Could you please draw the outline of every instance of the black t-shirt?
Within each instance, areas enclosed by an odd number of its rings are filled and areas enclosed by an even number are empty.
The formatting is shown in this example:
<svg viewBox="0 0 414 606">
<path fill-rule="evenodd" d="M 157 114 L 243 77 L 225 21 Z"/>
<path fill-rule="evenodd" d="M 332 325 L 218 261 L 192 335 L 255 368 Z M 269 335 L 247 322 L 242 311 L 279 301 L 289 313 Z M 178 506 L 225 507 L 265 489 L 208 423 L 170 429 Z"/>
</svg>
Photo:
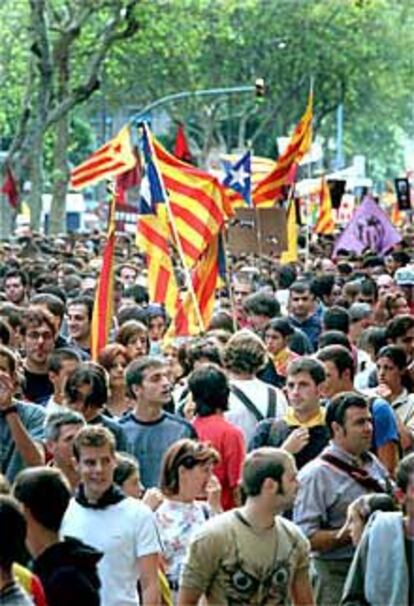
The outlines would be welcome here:
<svg viewBox="0 0 414 606">
<path fill-rule="evenodd" d="M 53 385 L 49 379 L 48 374 L 42 374 L 34 373 L 25 368 L 24 369 L 24 377 L 23 394 L 26 399 L 37 404 L 45 405 L 52 394 L 54 390 Z"/>
</svg>

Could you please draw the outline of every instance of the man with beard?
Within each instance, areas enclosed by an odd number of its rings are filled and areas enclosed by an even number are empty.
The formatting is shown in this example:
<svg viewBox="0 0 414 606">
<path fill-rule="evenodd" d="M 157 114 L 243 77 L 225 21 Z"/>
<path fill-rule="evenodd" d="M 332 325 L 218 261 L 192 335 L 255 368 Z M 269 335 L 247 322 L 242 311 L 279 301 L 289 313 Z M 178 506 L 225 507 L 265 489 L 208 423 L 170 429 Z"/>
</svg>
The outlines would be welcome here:
<svg viewBox="0 0 414 606">
<path fill-rule="evenodd" d="M 178 606 L 198 605 L 200 597 L 204 594 L 207 605 L 220 604 L 234 605 L 261 604 L 271 604 L 301 606 L 310 606 L 314 604 L 308 573 L 309 563 L 309 544 L 295 525 L 280 515 L 292 507 L 298 488 L 296 465 L 292 456 L 279 448 L 261 448 L 250 452 L 244 465 L 242 485 L 247 500 L 241 508 L 231 510 L 208 521 L 191 541 L 183 571 Z"/>
</svg>

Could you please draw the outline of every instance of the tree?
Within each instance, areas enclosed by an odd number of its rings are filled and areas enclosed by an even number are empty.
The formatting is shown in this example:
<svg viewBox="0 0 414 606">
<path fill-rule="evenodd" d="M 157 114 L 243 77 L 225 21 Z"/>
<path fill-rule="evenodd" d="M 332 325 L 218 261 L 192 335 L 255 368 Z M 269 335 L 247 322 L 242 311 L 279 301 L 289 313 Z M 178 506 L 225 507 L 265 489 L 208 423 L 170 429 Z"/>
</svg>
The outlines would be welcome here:
<svg viewBox="0 0 414 606">
<path fill-rule="evenodd" d="M 29 0 L 29 42 L 31 54 L 27 69 L 27 89 L 24 108 L 10 150 L 11 157 L 20 157 L 20 164 L 27 162 L 31 183 L 30 202 L 32 227 L 39 228 L 43 188 L 43 144 L 46 131 L 53 128 L 55 133 L 54 178 L 53 190 L 54 196 L 51 224 L 52 233 L 62 230 L 68 177 L 67 156 L 69 125 L 69 114 L 75 107 L 89 99 L 100 86 L 100 71 L 113 46 L 121 40 L 131 38 L 138 30 L 137 8 L 139 0 Z"/>
</svg>

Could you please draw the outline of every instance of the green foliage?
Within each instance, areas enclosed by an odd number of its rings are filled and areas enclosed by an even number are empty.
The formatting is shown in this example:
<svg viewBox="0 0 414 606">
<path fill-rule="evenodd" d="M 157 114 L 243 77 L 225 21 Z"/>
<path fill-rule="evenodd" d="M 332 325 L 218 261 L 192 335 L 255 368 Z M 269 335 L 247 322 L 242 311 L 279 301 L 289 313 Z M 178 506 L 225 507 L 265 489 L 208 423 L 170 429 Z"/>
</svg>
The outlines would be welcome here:
<svg viewBox="0 0 414 606">
<path fill-rule="evenodd" d="M 393 175 L 402 168 L 402 139 L 414 135 L 412 93 L 414 82 L 414 3 L 409 0 L 243 0 L 142 0 L 137 5 L 140 28 L 134 38 L 116 43 L 108 54 L 100 79 L 102 91 L 72 112 L 72 130 L 68 155 L 70 163 L 76 164 L 91 151 L 93 139 L 91 119 L 96 117 L 104 97 L 107 111 L 113 113 L 141 108 L 156 99 L 177 92 L 255 83 L 257 77 L 265 78 L 266 96 L 262 104 L 255 104 L 254 95 L 193 99 L 165 106 L 171 116 L 187 123 L 193 140 L 201 147 L 222 142 L 231 148 L 251 140 L 256 153 L 274 156 L 276 137 L 287 134 L 304 110 L 311 76 L 314 80 L 316 129 L 328 141 L 335 137 L 335 111 L 340 102 L 344 102 L 345 122 L 345 150 L 348 158 L 357 153 L 366 154 L 372 175 L 379 178 Z M 28 28 L 28 0 L 3 0 L 0 4 L 0 129 L 4 144 L 14 135 L 30 75 L 30 32 Z M 68 6 L 77 10 L 92 3 L 96 9 L 75 43 L 70 57 L 71 87 L 76 87 L 82 79 L 102 28 L 111 16 L 111 3 L 104 0 L 49 0 L 51 25 L 57 24 Z M 51 132 L 45 143 L 46 166 L 51 169 L 53 136 Z M 51 27 L 49 34 L 52 42 L 57 40 L 58 30 Z M 240 122 L 247 113 L 245 127 Z"/>
</svg>

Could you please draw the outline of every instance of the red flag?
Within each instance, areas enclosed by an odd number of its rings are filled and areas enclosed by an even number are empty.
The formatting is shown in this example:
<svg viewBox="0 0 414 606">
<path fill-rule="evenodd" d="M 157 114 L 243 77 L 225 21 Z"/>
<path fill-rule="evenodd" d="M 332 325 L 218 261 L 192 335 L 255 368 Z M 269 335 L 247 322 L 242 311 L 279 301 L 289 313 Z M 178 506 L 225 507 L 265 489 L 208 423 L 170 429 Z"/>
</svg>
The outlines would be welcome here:
<svg viewBox="0 0 414 606">
<path fill-rule="evenodd" d="M 103 254 L 101 271 L 99 277 L 95 296 L 91 326 L 91 351 L 92 359 L 96 361 L 100 352 L 107 344 L 113 316 L 114 263 L 116 239 L 115 228 L 115 208 L 116 198 L 114 194 L 111 203 L 109 213 L 109 225 L 107 235 L 107 240 Z"/>
<path fill-rule="evenodd" d="M 115 177 L 115 189 L 117 201 L 117 205 L 127 205 L 128 201 L 127 198 L 127 191 L 140 186 L 142 175 L 142 170 L 139 155 L 134 148 L 134 154 L 136 157 L 137 163 L 129 170 L 120 174 Z"/>
<path fill-rule="evenodd" d="M 8 201 L 11 207 L 15 209 L 18 207 L 19 197 L 18 187 L 11 169 L 8 165 L 6 168 L 5 177 L 1 191 L 3 193 L 7 196 Z"/>
<path fill-rule="evenodd" d="M 185 162 L 192 163 L 192 158 L 188 143 L 185 134 L 184 130 L 184 126 L 180 123 L 177 130 L 176 139 L 174 149 L 174 155 L 181 160 Z"/>
</svg>

